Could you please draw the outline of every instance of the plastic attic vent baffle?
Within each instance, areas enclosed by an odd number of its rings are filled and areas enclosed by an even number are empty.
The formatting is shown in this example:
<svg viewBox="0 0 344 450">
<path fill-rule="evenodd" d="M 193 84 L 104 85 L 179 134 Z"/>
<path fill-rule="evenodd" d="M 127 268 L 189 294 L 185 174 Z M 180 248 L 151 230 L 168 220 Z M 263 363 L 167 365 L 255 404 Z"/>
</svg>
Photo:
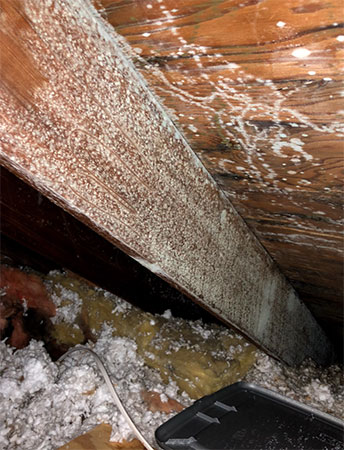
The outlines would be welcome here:
<svg viewBox="0 0 344 450">
<path fill-rule="evenodd" d="M 209 396 L 202 398 L 158 428 L 156 432 L 156 439 L 161 448 L 168 450 L 223 450 L 227 449 L 234 450 L 261 450 L 302 449 L 307 450 L 344 449 L 343 437 L 344 429 L 343 422 L 307 406 L 251 384 L 240 382 L 225 388 Z"/>
</svg>

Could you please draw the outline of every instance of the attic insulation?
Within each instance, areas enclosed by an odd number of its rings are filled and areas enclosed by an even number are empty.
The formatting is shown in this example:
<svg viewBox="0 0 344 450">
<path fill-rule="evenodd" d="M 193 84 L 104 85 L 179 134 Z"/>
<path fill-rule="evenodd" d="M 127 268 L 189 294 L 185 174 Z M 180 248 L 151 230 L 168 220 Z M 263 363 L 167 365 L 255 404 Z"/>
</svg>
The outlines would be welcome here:
<svg viewBox="0 0 344 450">
<path fill-rule="evenodd" d="M 123 441 L 131 442 L 134 437 L 123 417 L 114 405 L 105 383 L 91 356 L 75 353 L 61 363 L 56 362 L 56 357 L 67 349 L 81 343 L 85 344 L 103 358 L 122 401 L 146 439 L 154 446 L 154 431 L 161 424 L 195 400 L 237 381 L 245 380 L 278 392 L 290 398 L 313 406 L 343 420 L 344 389 L 341 366 L 331 366 L 325 369 L 308 360 L 298 368 L 289 368 L 273 359 L 247 341 L 240 335 L 223 326 L 173 317 L 169 309 L 162 315 L 145 312 L 114 295 L 70 273 L 53 271 L 46 275 L 2 267 L 7 282 L 2 287 L 1 304 L 3 315 L 12 326 L 2 326 L 3 339 L 0 344 L 0 396 L 1 404 L 0 447 L 6 449 L 87 449 L 94 440 L 105 447 L 104 441 L 123 442 L 114 448 L 125 448 Z M 16 330 L 14 319 L 37 311 L 37 305 L 31 303 L 32 285 L 35 295 L 45 299 L 46 307 L 37 320 L 45 322 L 45 333 L 39 338 L 31 339 L 19 350 L 8 344 Z M 140 443 L 134 440 L 133 447 L 140 448 Z M 57 312 L 51 317 L 52 306 Z M 15 308 L 8 307 L 11 301 Z M 53 360 L 47 349 L 54 355 Z"/>
</svg>

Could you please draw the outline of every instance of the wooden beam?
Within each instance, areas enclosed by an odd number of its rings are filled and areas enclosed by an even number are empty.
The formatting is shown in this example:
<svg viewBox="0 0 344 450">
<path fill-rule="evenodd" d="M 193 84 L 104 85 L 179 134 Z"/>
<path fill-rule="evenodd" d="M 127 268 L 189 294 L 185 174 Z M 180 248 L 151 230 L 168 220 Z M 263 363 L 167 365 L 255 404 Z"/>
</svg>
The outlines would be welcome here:
<svg viewBox="0 0 344 450">
<path fill-rule="evenodd" d="M 15 1 L 1 0 L 1 58 L 13 64 L 1 64 L 0 98 L 1 132 L 0 139 L 2 164 L 119 247 L 143 265 L 178 288 L 248 336 L 273 355 L 291 364 L 299 363 L 308 355 L 320 363 L 332 358 L 332 348 L 319 326 L 245 224 L 211 178 L 121 50 L 120 42 L 112 28 L 102 21 L 89 1 L 77 0 L 68 3 L 61 0 L 41 2 L 37 0 Z"/>
<path fill-rule="evenodd" d="M 3 263 L 18 266 L 27 266 L 44 273 L 54 269 L 67 269 L 149 312 L 162 314 L 166 309 L 170 309 L 175 316 L 196 320 L 200 318 L 208 322 L 212 319 L 209 314 L 175 289 L 103 238 L 98 234 L 47 199 L 34 189 L 3 168 L 0 169 L 0 203 L 1 219 L 0 223 L 1 237 L 1 259 Z"/>
</svg>

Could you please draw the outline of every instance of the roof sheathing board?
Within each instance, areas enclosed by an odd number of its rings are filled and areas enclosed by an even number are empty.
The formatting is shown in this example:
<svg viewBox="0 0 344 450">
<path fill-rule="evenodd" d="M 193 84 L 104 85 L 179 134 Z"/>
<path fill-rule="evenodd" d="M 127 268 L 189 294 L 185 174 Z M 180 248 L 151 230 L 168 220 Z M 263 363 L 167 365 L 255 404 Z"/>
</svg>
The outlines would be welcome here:
<svg viewBox="0 0 344 450">
<path fill-rule="evenodd" d="M 307 355 L 322 363 L 331 357 L 331 347 L 321 329 L 228 201 L 223 195 L 135 70 L 122 53 L 114 30 L 102 20 L 88 2 L 76 0 L 72 3 L 59 0 L 41 3 L 36 0 L 27 0 L 22 11 L 17 3 L 1 2 L 5 52 L 21 50 L 27 57 L 27 70 L 40 74 L 24 96 L 20 64 L 12 68 L 11 78 L 17 81 L 0 84 L 0 112 L 2 116 L 0 144 L 2 163 L 72 214 L 84 221 L 112 242 L 124 249 L 142 264 L 172 283 L 244 333 L 270 353 L 290 364 L 300 363 Z M 18 28 L 17 14 L 24 14 L 27 21 Z"/>
</svg>

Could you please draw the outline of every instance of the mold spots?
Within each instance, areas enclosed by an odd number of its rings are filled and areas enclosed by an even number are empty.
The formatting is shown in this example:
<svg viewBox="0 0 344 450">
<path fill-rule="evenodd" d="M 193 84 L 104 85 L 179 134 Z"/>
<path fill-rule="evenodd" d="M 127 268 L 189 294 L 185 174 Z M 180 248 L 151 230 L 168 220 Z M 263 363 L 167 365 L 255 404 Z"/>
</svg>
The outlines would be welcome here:
<svg viewBox="0 0 344 450">
<path fill-rule="evenodd" d="M 309 161 L 313 159 L 313 156 L 303 150 L 304 142 L 297 138 L 293 138 L 288 141 L 276 141 L 273 145 L 272 147 L 275 154 L 283 158 L 287 158 L 287 155 L 282 152 L 283 147 L 284 148 L 290 148 L 294 151 L 300 153 L 305 160 Z"/>
<path fill-rule="evenodd" d="M 194 125 L 190 125 L 189 124 L 188 129 L 194 133 L 196 133 L 198 131 L 197 127 L 194 126 Z"/>
<path fill-rule="evenodd" d="M 296 57 L 294 58 L 302 59 L 307 58 L 311 53 L 311 51 L 306 48 L 298 48 L 292 51 L 292 56 Z"/>
</svg>

